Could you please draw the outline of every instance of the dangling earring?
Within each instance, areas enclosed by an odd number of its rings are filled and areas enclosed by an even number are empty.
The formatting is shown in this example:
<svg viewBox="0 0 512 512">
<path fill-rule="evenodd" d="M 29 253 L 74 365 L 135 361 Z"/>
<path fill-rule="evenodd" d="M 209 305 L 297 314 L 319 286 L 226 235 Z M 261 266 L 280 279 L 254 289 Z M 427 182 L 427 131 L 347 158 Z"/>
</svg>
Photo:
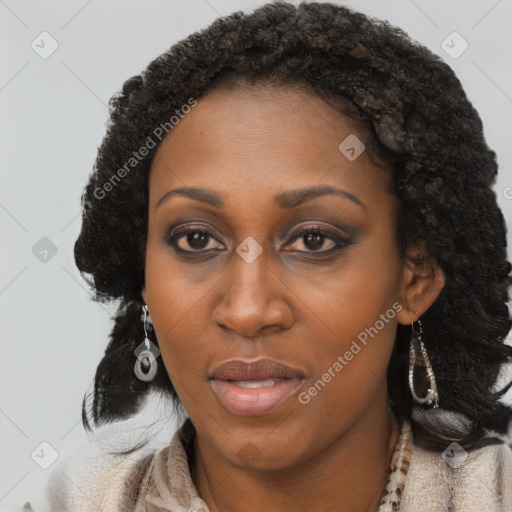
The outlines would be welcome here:
<svg viewBox="0 0 512 512">
<path fill-rule="evenodd" d="M 422 339 L 422 327 L 421 322 L 418 318 L 418 333 L 414 328 L 414 322 L 411 324 L 412 328 L 412 333 L 410 341 L 409 368 L 409 385 L 413 398 L 417 403 L 430 405 L 435 409 L 439 407 L 439 398 L 435 376 Z M 424 365 L 429 381 L 429 387 L 426 394 L 423 398 L 417 396 L 414 387 L 414 368 L 416 364 L 416 344 L 419 344 L 420 353 L 424 361 Z"/>
<path fill-rule="evenodd" d="M 158 369 L 158 365 L 156 359 L 160 353 L 159 349 L 149 340 L 147 331 L 149 319 L 149 312 L 146 304 L 142 304 L 142 308 L 144 315 L 143 327 L 144 327 L 145 338 L 135 351 L 135 354 L 137 358 L 134 368 L 134 373 L 139 380 L 146 382 L 152 381 L 155 377 Z"/>
</svg>

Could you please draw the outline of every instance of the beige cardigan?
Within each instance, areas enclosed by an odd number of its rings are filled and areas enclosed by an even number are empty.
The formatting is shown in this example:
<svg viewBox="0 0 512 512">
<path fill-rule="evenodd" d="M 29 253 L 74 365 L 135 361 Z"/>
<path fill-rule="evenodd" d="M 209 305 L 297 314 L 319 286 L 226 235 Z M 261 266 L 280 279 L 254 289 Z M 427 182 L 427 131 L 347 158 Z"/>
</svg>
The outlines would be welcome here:
<svg viewBox="0 0 512 512">
<path fill-rule="evenodd" d="M 88 512 L 92 511 L 113 512 L 208 512 L 208 508 L 202 499 L 198 496 L 190 475 L 185 447 L 193 432 L 193 425 L 188 421 L 174 434 L 169 445 L 158 450 L 145 448 L 128 455 L 113 455 L 100 452 L 90 453 L 78 463 L 68 463 L 53 473 L 48 487 L 49 509 L 34 512 Z M 410 462 L 399 512 L 512 512 L 512 450 L 505 444 L 487 446 L 470 452 L 464 462 L 456 467 L 450 467 L 439 453 L 425 450 L 413 442 Z M 161 473 L 162 483 L 157 492 L 145 494 L 150 471 Z M 23 511 L 32 510 L 27 502 Z M 143 503 L 149 496 L 153 496 L 147 504 Z"/>
</svg>

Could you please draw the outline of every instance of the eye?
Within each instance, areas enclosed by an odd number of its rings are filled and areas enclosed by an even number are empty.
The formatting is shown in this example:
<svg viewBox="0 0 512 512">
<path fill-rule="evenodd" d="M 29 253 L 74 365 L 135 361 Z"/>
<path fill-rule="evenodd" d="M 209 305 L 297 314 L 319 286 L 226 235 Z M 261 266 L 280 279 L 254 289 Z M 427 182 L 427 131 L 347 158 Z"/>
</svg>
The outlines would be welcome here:
<svg viewBox="0 0 512 512">
<path fill-rule="evenodd" d="M 320 227 L 309 227 L 293 234 L 290 239 L 294 243 L 289 243 L 284 250 L 288 252 L 293 251 L 305 253 L 329 253 L 344 248 L 352 243 L 351 239 L 336 232 Z M 188 227 L 177 231 L 166 234 L 164 238 L 166 243 L 171 246 L 177 251 L 184 254 L 202 254 L 224 249 L 225 247 L 218 241 L 216 237 L 203 227 L 188 226 Z"/>
<path fill-rule="evenodd" d="M 165 240 L 167 244 L 172 246 L 178 251 L 183 253 L 206 252 L 213 250 L 225 248 L 224 247 L 211 233 L 203 228 L 189 226 L 188 228 L 165 236 Z"/>
<path fill-rule="evenodd" d="M 351 244 L 351 240 L 348 238 L 338 233 L 319 227 L 311 227 L 294 234 L 292 236 L 291 240 L 297 240 L 300 241 L 291 244 L 296 251 L 309 253 L 314 252 L 325 253 L 329 253 L 347 246 Z M 291 246 L 289 243 L 287 247 Z"/>
</svg>

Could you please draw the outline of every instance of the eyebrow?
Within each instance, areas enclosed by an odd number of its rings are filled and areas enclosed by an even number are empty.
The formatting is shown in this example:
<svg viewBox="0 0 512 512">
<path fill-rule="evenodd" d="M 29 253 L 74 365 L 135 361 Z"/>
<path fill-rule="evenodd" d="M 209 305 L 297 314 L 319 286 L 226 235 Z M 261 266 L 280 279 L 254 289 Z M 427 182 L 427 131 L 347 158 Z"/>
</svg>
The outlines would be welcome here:
<svg viewBox="0 0 512 512">
<path fill-rule="evenodd" d="M 299 206 L 305 202 L 321 196 L 330 195 L 336 195 L 341 196 L 366 209 L 366 207 L 363 202 L 351 193 L 345 190 L 327 185 L 321 185 L 315 187 L 304 189 L 297 189 L 279 193 L 274 196 L 274 200 L 279 207 L 283 209 L 290 209 Z M 190 198 L 204 203 L 216 208 L 225 208 L 226 204 L 223 196 L 214 190 L 200 187 L 182 187 L 168 191 L 162 196 L 156 204 L 155 209 L 159 207 L 164 202 L 175 196 L 181 196 Z"/>
</svg>

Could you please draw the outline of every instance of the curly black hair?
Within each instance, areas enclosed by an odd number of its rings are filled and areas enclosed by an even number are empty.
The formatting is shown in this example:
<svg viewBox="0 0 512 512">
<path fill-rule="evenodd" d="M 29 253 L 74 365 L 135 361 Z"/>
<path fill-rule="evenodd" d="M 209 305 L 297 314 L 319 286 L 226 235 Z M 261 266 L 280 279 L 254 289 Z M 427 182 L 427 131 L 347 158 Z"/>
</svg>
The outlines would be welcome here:
<svg viewBox="0 0 512 512">
<path fill-rule="evenodd" d="M 441 409 L 461 421 L 423 421 L 414 413 L 426 408 L 413 402 L 407 383 L 410 326 L 399 325 L 387 375 L 389 403 L 397 417 L 410 420 L 416 442 L 433 450 L 443 450 L 454 440 L 467 449 L 479 448 L 491 433 L 506 434 L 512 417 L 512 409 L 500 401 L 512 383 L 498 391 L 496 385 L 512 355 L 512 348 L 504 342 L 512 324 L 508 308 L 511 265 L 506 256 L 506 227 L 493 187 L 497 173 L 496 155 L 484 141 L 482 122 L 450 67 L 426 48 L 413 41 L 400 28 L 332 3 L 300 3 L 275 2 L 259 7 L 251 13 L 236 12 L 187 37 L 153 60 L 141 73 L 128 79 L 110 101 L 110 119 L 90 178 L 82 197 L 83 224 L 74 249 L 76 265 L 95 291 L 95 301 L 118 300 L 119 307 L 106 351 L 97 369 L 91 411 L 87 413 L 84 398 L 83 419 L 86 429 L 136 414 L 149 390 L 157 390 L 179 402 L 161 359 L 156 379 L 149 383 L 138 380 L 133 371 L 136 348 L 143 338 L 141 311 L 148 215 L 148 175 L 163 132 L 172 134 L 172 122 L 209 91 L 219 87 L 281 85 L 316 94 L 351 117 L 365 122 L 367 147 L 375 162 L 391 163 L 393 171 L 393 192 L 399 202 L 396 232 L 397 245 L 403 258 L 408 245 L 423 239 L 427 251 L 422 262 L 440 267 L 445 275 L 445 285 L 435 302 L 423 315 L 423 337 L 438 384 Z"/>
</svg>

